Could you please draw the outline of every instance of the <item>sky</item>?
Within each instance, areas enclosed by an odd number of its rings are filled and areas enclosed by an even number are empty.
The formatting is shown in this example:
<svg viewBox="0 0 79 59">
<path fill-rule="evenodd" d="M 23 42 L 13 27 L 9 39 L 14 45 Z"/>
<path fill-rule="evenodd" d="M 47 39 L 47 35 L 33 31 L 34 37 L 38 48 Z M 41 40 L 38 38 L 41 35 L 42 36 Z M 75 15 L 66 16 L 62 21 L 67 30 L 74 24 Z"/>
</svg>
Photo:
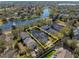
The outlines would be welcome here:
<svg viewBox="0 0 79 59">
<path fill-rule="evenodd" d="M 1 1 L 79 1 L 79 0 L 0 0 Z"/>
</svg>

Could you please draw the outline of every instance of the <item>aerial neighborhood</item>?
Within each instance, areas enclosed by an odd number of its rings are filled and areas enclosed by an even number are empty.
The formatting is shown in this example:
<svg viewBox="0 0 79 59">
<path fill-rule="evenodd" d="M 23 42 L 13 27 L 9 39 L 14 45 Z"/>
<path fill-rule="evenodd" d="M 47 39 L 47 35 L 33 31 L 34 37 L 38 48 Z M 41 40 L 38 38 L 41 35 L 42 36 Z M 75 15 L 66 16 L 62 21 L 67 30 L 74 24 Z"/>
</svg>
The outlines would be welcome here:
<svg viewBox="0 0 79 59">
<path fill-rule="evenodd" d="M 79 2 L 65 1 L 67 2 L 61 1 L 51 1 L 53 2 L 47 1 L 15 1 L 0 1 L 0 58 L 79 58 Z"/>
</svg>

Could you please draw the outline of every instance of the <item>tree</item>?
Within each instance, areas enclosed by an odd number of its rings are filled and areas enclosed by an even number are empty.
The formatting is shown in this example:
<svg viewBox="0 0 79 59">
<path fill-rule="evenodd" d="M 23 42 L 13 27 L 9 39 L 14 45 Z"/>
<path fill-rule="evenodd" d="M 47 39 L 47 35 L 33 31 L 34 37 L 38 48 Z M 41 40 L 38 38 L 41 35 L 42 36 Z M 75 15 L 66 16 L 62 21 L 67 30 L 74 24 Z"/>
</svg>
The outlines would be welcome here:
<svg viewBox="0 0 79 59">
<path fill-rule="evenodd" d="M 0 53 L 4 52 L 5 47 L 6 49 L 6 44 L 5 40 L 0 39 Z"/>
<path fill-rule="evenodd" d="M 65 44 L 73 50 L 76 48 L 77 48 L 77 40 L 73 39 L 72 40 L 70 39 L 66 39 L 68 40 L 64 41 Z"/>
<path fill-rule="evenodd" d="M 79 58 L 79 48 L 75 48 L 74 53 L 74 57 Z"/>
<path fill-rule="evenodd" d="M 0 40 L 0 46 L 4 46 L 5 45 L 5 41 L 1 39 Z"/>
<path fill-rule="evenodd" d="M 0 29 L 0 35 L 2 35 L 2 29 Z"/>
<path fill-rule="evenodd" d="M 69 37 L 72 39 L 74 35 L 73 33 L 73 29 L 72 28 L 69 34 Z"/>
<path fill-rule="evenodd" d="M 51 6 L 50 10 L 50 14 L 49 17 L 51 17 L 55 15 L 57 15 L 57 7 L 58 6 L 55 5 Z"/>
<path fill-rule="evenodd" d="M 22 17 L 19 19 L 24 19 L 26 15 L 24 14 L 20 16 Z"/>
</svg>

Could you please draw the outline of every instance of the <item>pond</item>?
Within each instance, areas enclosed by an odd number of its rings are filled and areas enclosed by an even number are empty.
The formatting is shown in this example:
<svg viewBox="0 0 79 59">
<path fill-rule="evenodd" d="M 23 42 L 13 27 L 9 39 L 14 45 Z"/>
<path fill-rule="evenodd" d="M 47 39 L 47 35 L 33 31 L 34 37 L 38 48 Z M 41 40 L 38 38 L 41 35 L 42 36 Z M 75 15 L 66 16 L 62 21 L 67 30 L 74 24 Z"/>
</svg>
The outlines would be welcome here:
<svg viewBox="0 0 79 59">
<path fill-rule="evenodd" d="M 43 12 L 40 17 L 29 20 L 23 20 L 25 21 L 20 20 L 16 20 L 15 23 L 15 24 L 21 26 L 19 25 L 25 24 L 23 25 L 28 24 L 29 24 L 38 20 L 40 20 L 49 16 L 49 9 L 47 8 L 46 7 L 43 11 Z M 7 23 L 0 25 L 0 28 L 3 29 L 10 29 L 12 27 L 13 23 L 12 21 L 8 21 Z"/>
</svg>

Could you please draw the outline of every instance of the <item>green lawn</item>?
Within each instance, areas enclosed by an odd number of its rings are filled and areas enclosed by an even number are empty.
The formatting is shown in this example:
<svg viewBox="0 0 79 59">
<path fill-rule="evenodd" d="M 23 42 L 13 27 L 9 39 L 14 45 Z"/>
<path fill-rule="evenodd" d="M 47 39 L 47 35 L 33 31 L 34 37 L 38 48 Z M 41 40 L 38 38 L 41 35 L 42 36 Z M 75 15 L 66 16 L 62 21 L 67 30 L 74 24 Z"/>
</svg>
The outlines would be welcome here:
<svg viewBox="0 0 79 59">
<path fill-rule="evenodd" d="M 45 58 L 49 58 L 57 52 L 55 51 L 50 52 L 49 54 L 45 55 L 44 59 Z"/>
</svg>

